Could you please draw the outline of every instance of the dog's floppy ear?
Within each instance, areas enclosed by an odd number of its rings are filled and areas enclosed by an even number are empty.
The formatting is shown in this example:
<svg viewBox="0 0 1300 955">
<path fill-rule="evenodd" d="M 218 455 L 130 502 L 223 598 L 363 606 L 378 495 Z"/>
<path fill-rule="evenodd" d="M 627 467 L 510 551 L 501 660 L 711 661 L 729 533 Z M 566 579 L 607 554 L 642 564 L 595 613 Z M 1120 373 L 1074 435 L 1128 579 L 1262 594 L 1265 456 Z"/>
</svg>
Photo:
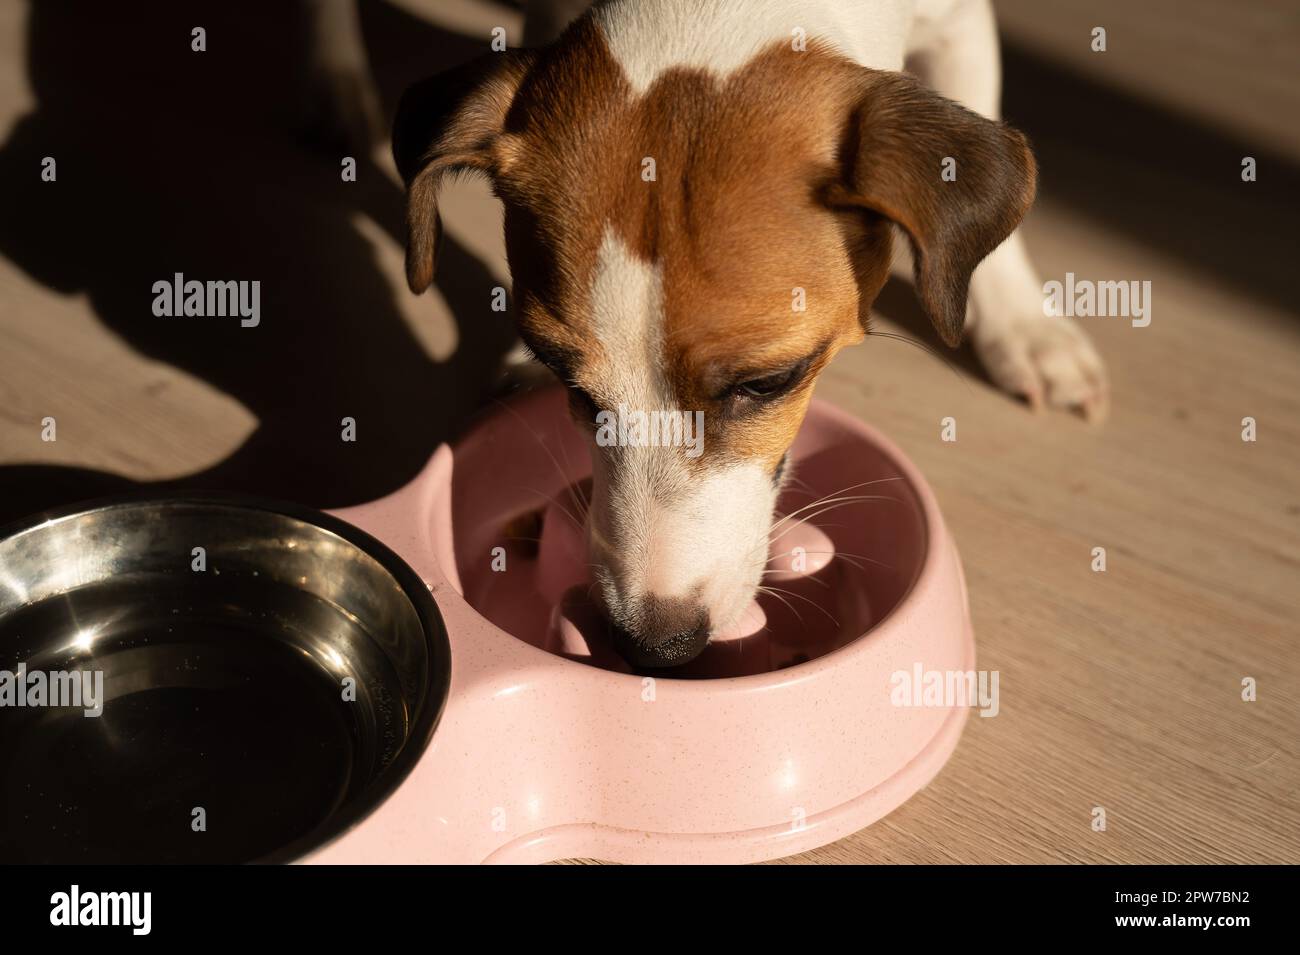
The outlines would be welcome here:
<svg viewBox="0 0 1300 955">
<path fill-rule="evenodd" d="M 504 128 L 505 117 L 533 56 L 529 51 L 512 50 L 482 55 L 460 66 L 417 83 L 405 90 L 398 107 L 393 128 L 393 151 L 396 165 L 407 186 L 407 238 L 406 267 L 408 286 L 417 294 L 424 292 L 432 282 L 441 227 L 436 198 L 442 177 L 449 172 L 472 169 L 492 175 L 491 147 Z"/>
<path fill-rule="evenodd" d="M 926 88 L 905 74 L 862 69 L 854 88 L 853 105 L 841 147 L 842 181 L 830 188 L 830 203 L 870 209 L 900 225 L 907 233 L 913 246 L 916 289 L 923 307 L 944 342 L 952 348 L 961 343 L 969 281 L 975 266 L 1011 233 L 1029 209 L 1035 193 L 1036 166 L 1025 136 L 1002 123 L 991 121 Z"/>
</svg>

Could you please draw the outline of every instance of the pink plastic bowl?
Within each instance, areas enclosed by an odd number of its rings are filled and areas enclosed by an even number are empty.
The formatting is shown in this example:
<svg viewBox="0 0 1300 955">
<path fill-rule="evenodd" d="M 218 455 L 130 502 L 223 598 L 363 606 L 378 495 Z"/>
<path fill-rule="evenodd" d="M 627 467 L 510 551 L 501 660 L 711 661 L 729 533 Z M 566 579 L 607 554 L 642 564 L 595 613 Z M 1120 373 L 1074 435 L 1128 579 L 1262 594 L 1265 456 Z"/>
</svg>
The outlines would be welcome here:
<svg viewBox="0 0 1300 955">
<path fill-rule="evenodd" d="M 625 862 L 747 862 L 779 857 L 825 844 L 873 823 L 926 784 L 950 756 L 965 722 L 965 706 L 895 706 L 891 676 L 899 671 L 970 671 L 974 650 L 961 563 L 928 486 L 898 450 L 870 427 L 823 403 L 814 402 L 792 452 L 795 480 L 778 510 L 788 514 L 823 497 L 870 496 L 801 512 L 814 526 L 781 525 L 791 532 L 773 544 L 770 581 L 800 599 L 761 598 L 749 615 L 684 668 L 636 674 L 606 645 L 583 597 L 586 592 L 581 537 L 567 493 L 591 473 L 586 451 L 559 388 L 533 393 L 488 416 L 457 445 L 440 447 L 422 474 L 398 493 L 337 514 L 386 542 L 425 579 L 444 617 L 452 648 L 450 698 L 431 743 L 406 781 L 375 812 L 308 858 L 314 862 L 533 862 L 584 855 Z M 545 508 L 539 540 L 512 539 L 522 516 Z"/>
</svg>

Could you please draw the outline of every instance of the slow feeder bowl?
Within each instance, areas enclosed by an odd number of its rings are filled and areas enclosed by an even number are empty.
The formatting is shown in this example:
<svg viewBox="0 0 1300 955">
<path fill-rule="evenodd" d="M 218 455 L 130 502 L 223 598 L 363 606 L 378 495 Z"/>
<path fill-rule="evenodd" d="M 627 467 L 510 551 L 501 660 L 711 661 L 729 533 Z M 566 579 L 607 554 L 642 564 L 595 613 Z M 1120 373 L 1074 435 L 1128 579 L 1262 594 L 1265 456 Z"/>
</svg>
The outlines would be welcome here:
<svg viewBox="0 0 1300 955">
<path fill-rule="evenodd" d="M 963 707 L 902 707 L 891 704 L 892 673 L 974 669 L 974 647 L 961 564 L 928 485 L 897 449 L 874 430 L 825 403 L 814 402 L 792 451 L 794 481 L 777 510 L 788 515 L 825 496 L 865 495 L 872 499 L 804 510 L 813 520 L 774 542 L 771 582 L 806 599 L 761 597 L 762 625 L 744 619 L 685 667 L 635 673 L 600 638 L 601 623 L 587 614 L 581 544 L 571 490 L 590 477 L 588 454 L 557 387 L 534 393 L 493 412 L 456 445 L 439 449 L 423 473 L 393 496 L 337 514 L 386 542 L 427 582 L 444 618 L 451 643 L 452 673 L 448 705 L 425 755 L 399 790 L 359 825 L 309 858 L 317 862 L 536 862 L 581 855 L 626 862 L 746 862 L 780 857 L 829 843 L 884 816 L 928 782 L 954 749 L 968 711 Z M 806 552 L 801 572 L 784 561 L 795 540 Z M 526 517 L 548 509 L 534 541 Z M 505 571 L 492 569 L 504 552 Z"/>
<path fill-rule="evenodd" d="M 0 710 L 0 792 L 9 810 L 0 822 L 1 861 L 533 862 L 581 855 L 628 862 L 744 862 L 783 856 L 824 844 L 870 824 L 929 782 L 957 743 L 966 708 L 891 706 L 891 675 L 898 670 L 970 670 L 973 646 L 960 563 L 928 487 L 901 454 L 871 429 L 826 405 L 814 403 L 792 453 L 796 481 L 782 499 L 767 583 L 776 587 L 686 667 L 636 674 L 609 646 L 587 597 L 578 499 L 569 496 L 590 475 L 587 454 L 559 388 L 532 394 L 491 414 L 454 447 L 441 447 L 417 479 L 387 498 L 332 515 L 257 500 L 215 498 L 120 501 L 46 515 L 0 533 L 0 670 L 96 668 L 105 672 L 105 709 L 99 720 L 68 710 Z M 205 808 L 207 832 L 191 832 L 192 806 Z M 192 572 L 192 547 L 205 546 L 207 570 Z M 357 690 L 345 703 L 338 689 L 350 677 Z"/>
</svg>

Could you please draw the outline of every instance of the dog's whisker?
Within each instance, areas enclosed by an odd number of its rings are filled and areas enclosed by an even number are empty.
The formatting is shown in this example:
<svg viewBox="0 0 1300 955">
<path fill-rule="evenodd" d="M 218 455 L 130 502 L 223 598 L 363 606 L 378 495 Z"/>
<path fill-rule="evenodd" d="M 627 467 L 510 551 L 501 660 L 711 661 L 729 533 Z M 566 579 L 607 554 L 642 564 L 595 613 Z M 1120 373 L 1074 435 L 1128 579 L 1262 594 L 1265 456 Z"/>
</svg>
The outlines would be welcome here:
<svg viewBox="0 0 1300 955">
<path fill-rule="evenodd" d="M 852 504 L 863 503 L 870 500 L 890 501 L 896 503 L 901 503 L 898 499 L 884 496 L 865 496 L 857 498 L 831 503 L 822 509 L 801 519 L 804 523 L 809 523 L 817 517 L 832 510 L 838 509 Z M 775 536 L 770 538 L 770 542 L 773 543 L 785 536 L 796 528 L 792 526 L 783 530 Z"/>
<path fill-rule="evenodd" d="M 753 559 L 760 551 L 768 548 L 797 525 L 792 525 L 775 536 L 772 536 L 786 521 L 809 509 L 830 504 L 848 503 L 882 499 L 896 501 L 898 499 L 871 495 L 854 495 L 839 497 L 833 496 L 842 493 L 837 491 L 827 495 L 774 522 L 768 532 L 768 539 L 756 545 L 746 556 L 746 560 Z M 887 478 L 860 484 L 852 485 L 841 490 L 850 490 L 885 481 L 901 480 L 898 478 Z M 841 526 L 828 524 L 819 526 Z"/>
<path fill-rule="evenodd" d="M 548 456 L 564 484 L 579 512 L 585 514 L 589 503 L 581 500 L 574 490 L 576 482 L 569 479 L 570 471 L 563 467 L 550 448 L 536 433 L 527 420 L 506 402 L 499 398 L 492 398 L 493 403 L 509 412 L 525 426 L 529 434 Z M 574 521 L 581 527 L 582 521 Z"/>
<path fill-rule="evenodd" d="M 829 589 L 830 585 L 828 582 L 820 580 L 816 577 L 812 575 L 807 575 L 804 579 L 809 580 L 823 587 Z M 789 572 L 779 568 L 772 568 L 763 572 L 762 576 L 766 576 L 770 574 L 785 573 Z M 786 553 L 772 556 L 768 562 L 794 554 L 794 549 L 792 549 Z M 812 554 L 821 554 L 827 552 L 805 552 Z"/>
<path fill-rule="evenodd" d="M 798 478 L 792 474 L 787 474 L 783 480 L 783 484 L 796 486 L 808 493 L 814 493 L 814 488 L 805 481 Z"/>
<path fill-rule="evenodd" d="M 778 588 L 767 587 L 767 592 L 775 594 L 779 592 L 805 601 L 823 613 L 838 628 L 840 625 L 839 621 L 828 611 L 818 603 L 803 595 L 795 592 Z"/>
<path fill-rule="evenodd" d="M 796 617 L 799 621 L 803 626 L 803 619 L 794 606 L 773 588 L 762 586 L 758 586 L 758 592 L 770 595 L 781 601 Z"/>
<path fill-rule="evenodd" d="M 769 530 L 774 531 L 784 523 L 797 517 L 803 512 L 853 490 L 882 483 L 901 480 L 901 477 L 890 477 L 851 485 L 829 493 L 778 519 Z"/>
<path fill-rule="evenodd" d="M 804 579 L 826 589 L 830 589 L 831 586 L 829 582 L 818 579 L 812 576 L 809 576 L 802 579 Z M 782 573 L 778 570 L 770 570 L 764 572 L 763 576 L 770 574 Z"/>
<path fill-rule="evenodd" d="M 765 563 L 770 563 L 780 558 L 792 555 L 796 549 L 792 548 L 791 550 L 779 554 L 771 555 Z M 823 553 L 821 552 L 808 552 L 811 553 Z"/>
<path fill-rule="evenodd" d="M 590 505 L 590 498 L 584 498 L 581 492 L 581 483 L 576 481 L 570 481 L 567 486 L 570 495 L 579 513 L 586 515 Z M 568 474 L 573 473 L 566 443 L 560 442 L 560 450 L 564 457 L 565 468 L 562 474 L 566 479 Z"/>
<path fill-rule="evenodd" d="M 871 558 L 866 557 L 862 555 L 848 554 L 838 550 L 825 551 L 821 550 L 805 550 L 804 554 L 816 556 L 827 555 L 832 557 L 845 556 L 853 557 L 878 563 Z M 791 550 L 771 556 L 766 563 L 768 563 L 794 553 L 795 547 Z M 829 525 L 818 525 L 818 527 L 824 527 Z"/>
<path fill-rule="evenodd" d="M 853 561 L 863 561 L 880 567 L 890 571 L 895 571 L 897 567 L 874 558 L 862 555 L 837 552 L 832 559 L 842 559 L 861 570 L 865 572 L 866 568 L 861 567 Z"/>
<path fill-rule="evenodd" d="M 860 482 L 830 491 L 796 511 L 790 513 L 782 519 L 792 517 L 810 506 L 815 506 L 818 502 L 827 498 L 839 496 L 851 491 L 877 484 L 903 480 L 900 476 L 889 477 Z"/>
<path fill-rule="evenodd" d="M 973 393 L 974 389 L 967 377 L 961 373 L 953 361 L 933 347 L 926 343 L 901 334 L 868 329 L 867 338 L 875 337 L 898 341 L 910 344 L 921 349 L 931 356 L 940 360 L 962 383 L 969 392 Z"/>
<path fill-rule="evenodd" d="M 853 554 L 840 551 L 806 551 L 807 555 L 814 556 L 828 554 L 832 560 L 841 560 L 863 573 L 867 572 L 867 568 L 858 562 L 864 561 L 890 571 L 896 570 L 895 566 L 865 555 Z M 809 575 L 804 578 L 824 587 L 831 586 L 828 582 L 820 580 L 815 576 Z M 763 576 L 789 572 L 781 568 L 774 568 L 763 571 Z M 793 549 L 782 554 L 774 555 L 769 558 L 769 562 L 788 556 L 794 553 Z"/>
<path fill-rule="evenodd" d="M 571 512 L 553 496 L 531 486 L 522 486 L 522 489 L 530 492 L 536 495 L 545 501 L 553 505 L 577 527 L 581 529 L 585 526 L 584 522 L 578 518 Z"/>
</svg>

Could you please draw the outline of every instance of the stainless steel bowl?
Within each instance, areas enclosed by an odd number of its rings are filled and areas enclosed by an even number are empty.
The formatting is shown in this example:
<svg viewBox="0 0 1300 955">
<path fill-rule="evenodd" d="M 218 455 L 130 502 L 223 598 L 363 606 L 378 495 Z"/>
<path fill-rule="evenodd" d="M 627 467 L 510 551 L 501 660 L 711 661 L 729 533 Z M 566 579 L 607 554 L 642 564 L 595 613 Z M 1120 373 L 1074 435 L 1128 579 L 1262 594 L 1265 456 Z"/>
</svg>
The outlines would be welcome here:
<svg viewBox="0 0 1300 955">
<path fill-rule="evenodd" d="M 0 862 L 229 862 L 290 860 L 334 838 L 380 803 L 406 776 L 433 735 L 449 690 L 450 650 L 440 613 L 419 577 L 385 545 L 341 520 L 304 508 L 245 499 L 202 497 L 118 501 L 47 515 L 0 532 Z M 94 713 L 94 680 L 102 679 L 102 713 Z M 45 701 L 36 694 L 37 673 L 46 678 Z M 76 706 L 73 694 L 76 682 L 89 691 Z"/>
</svg>

